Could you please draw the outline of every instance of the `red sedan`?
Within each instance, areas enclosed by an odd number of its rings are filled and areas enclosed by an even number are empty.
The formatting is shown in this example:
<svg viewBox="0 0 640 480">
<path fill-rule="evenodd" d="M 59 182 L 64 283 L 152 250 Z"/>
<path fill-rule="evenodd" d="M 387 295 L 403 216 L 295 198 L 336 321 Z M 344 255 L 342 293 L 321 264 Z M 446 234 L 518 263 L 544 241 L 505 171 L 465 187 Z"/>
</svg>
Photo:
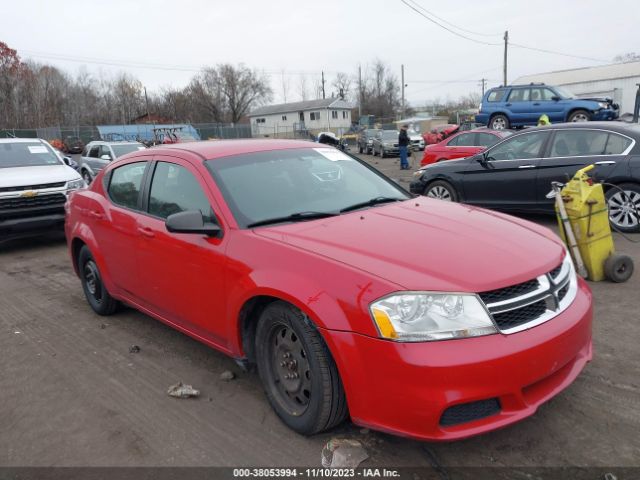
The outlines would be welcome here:
<svg viewBox="0 0 640 480">
<path fill-rule="evenodd" d="M 445 125 L 440 125 L 434 128 L 429 132 L 423 133 L 423 138 L 425 142 L 425 145 L 429 145 L 438 143 L 454 133 L 459 129 L 459 125 L 455 124 L 443 124 Z"/>
<path fill-rule="evenodd" d="M 421 162 L 422 166 L 445 160 L 468 157 L 476 154 L 491 146 L 512 134 L 510 130 L 503 130 L 499 131 L 486 129 L 481 129 L 466 131 L 458 133 L 436 144 L 425 147 L 423 158 Z"/>
<path fill-rule="evenodd" d="M 517 218 L 436 199 L 416 198 L 366 164 L 336 149 L 302 141 L 250 140 L 191 143 L 158 147 L 125 155 L 104 169 L 89 188 L 72 194 L 67 204 L 66 231 L 70 255 L 90 307 L 100 315 L 115 314 L 120 303 L 127 304 L 248 365 L 256 365 L 267 399 L 284 423 L 301 434 L 311 434 L 331 428 L 349 416 L 356 424 L 421 439 L 450 440 L 490 431 L 532 415 L 540 405 L 570 385 L 591 358 L 592 297 L 586 283 L 578 277 L 560 239 L 549 230 Z M 424 248 L 424 238 L 440 248 Z"/>
</svg>

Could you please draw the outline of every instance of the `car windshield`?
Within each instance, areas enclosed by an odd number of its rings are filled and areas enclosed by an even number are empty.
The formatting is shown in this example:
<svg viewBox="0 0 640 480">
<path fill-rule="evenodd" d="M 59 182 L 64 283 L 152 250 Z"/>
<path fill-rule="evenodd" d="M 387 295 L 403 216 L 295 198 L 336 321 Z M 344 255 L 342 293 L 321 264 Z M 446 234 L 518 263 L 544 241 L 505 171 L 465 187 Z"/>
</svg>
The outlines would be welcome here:
<svg viewBox="0 0 640 480">
<path fill-rule="evenodd" d="M 0 143 L 0 168 L 5 168 L 35 166 L 60 165 L 62 163 L 52 149 L 45 144 L 37 141 L 32 142 L 14 142 Z"/>
<path fill-rule="evenodd" d="M 382 136 L 383 140 L 398 140 L 398 132 L 394 130 L 389 130 L 391 131 L 383 131 Z"/>
<path fill-rule="evenodd" d="M 358 160 L 332 148 L 302 148 L 245 154 L 207 161 L 206 165 L 220 189 L 236 220 L 242 228 L 265 221 L 297 215 L 296 219 L 313 218 L 312 214 L 333 215 L 360 203 L 371 202 L 371 206 L 383 199 L 391 201 L 410 199 L 409 194 Z"/>
<path fill-rule="evenodd" d="M 118 158 L 123 155 L 140 150 L 145 149 L 144 145 L 136 143 L 134 144 L 122 144 L 110 145 L 113 151 L 116 158 Z"/>
<path fill-rule="evenodd" d="M 575 95 L 566 89 L 565 89 L 561 87 L 555 87 L 556 92 L 558 93 L 561 98 L 566 99 L 571 99 L 575 98 Z"/>
<path fill-rule="evenodd" d="M 376 135 L 375 134 L 379 131 L 376 129 L 370 129 L 366 131 L 367 138 L 368 137 L 372 137 Z"/>
</svg>

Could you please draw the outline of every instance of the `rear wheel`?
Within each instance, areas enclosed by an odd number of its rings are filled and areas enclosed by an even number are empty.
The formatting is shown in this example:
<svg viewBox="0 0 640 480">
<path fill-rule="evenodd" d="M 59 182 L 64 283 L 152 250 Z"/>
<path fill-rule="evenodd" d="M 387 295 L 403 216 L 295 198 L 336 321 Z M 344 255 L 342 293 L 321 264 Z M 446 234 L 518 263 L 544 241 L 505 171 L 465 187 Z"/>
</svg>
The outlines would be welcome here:
<svg viewBox="0 0 640 480">
<path fill-rule="evenodd" d="M 346 399 L 337 368 L 321 336 L 302 312 L 288 303 L 278 301 L 267 306 L 261 316 L 256 330 L 255 345 L 257 368 L 267 397 L 271 405 L 284 423 L 299 434 L 310 435 L 331 428 L 344 420 L 347 415 Z"/>
<path fill-rule="evenodd" d="M 444 201 L 457 202 L 458 198 L 457 192 L 453 186 L 447 182 L 438 180 L 431 183 L 425 188 L 424 195 L 428 197 L 433 198 L 439 199 Z"/>
<path fill-rule="evenodd" d="M 640 185 L 627 183 L 612 187 L 607 191 L 606 196 L 609 212 L 609 218 L 614 230 L 618 230 L 626 233 L 640 232 Z"/>
<path fill-rule="evenodd" d="M 363 144 L 359 144 L 359 154 L 363 154 L 363 150 L 364 152 L 362 145 Z"/>
<path fill-rule="evenodd" d="M 491 119 L 489 123 L 490 128 L 494 130 L 504 130 L 510 128 L 510 123 L 509 118 L 502 114 L 495 114 Z"/>
<path fill-rule="evenodd" d="M 576 110 L 570 114 L 568 118 L 568 122 L 586 122 L 590 120 L 591 116 L 589 112 L 585 110 Z"/>
<path fill-rule="evenodd" d="M 111 296 L 104 285 L 99 269 L 88 247 L 86 245 L 81 248 L 78 257 L 78 268 L 80 275 L 84 292 L 87 300 L 91 307 L 97 314 L 105 316 L 113 314 L 116 310 L 118 306 L 118 302 Z"/>
</svg>

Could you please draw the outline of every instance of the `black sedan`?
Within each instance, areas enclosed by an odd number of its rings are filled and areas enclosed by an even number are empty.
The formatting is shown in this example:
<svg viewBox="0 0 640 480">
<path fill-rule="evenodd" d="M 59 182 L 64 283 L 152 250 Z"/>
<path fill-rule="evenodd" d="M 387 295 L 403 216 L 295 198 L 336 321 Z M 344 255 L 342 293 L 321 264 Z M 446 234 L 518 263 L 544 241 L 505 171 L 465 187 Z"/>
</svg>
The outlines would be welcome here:
<svg viewBox="0 0 640 480">
<path fill-rule="evenodd" d="M 503 211 L 520 212 L 554 213 L 554 201 L 545 197 L 551 189 L 551 181 L 565 182 L 579 169 L 590 164 L 596 164 L 591 176 L 597 181 L 603 182 L 608 202 L 611 223 L 620 231 L 631 232 L 640 232 L 640 125 L 620 122 L 587 122 L 559 124 L 529 129 L 506 139 L 481 153 L 467 158 L 437 163 L 424 167 L 415 173 L 410 188 L 411 192 L 450 201 L 457 201 Z"/>
</svg>

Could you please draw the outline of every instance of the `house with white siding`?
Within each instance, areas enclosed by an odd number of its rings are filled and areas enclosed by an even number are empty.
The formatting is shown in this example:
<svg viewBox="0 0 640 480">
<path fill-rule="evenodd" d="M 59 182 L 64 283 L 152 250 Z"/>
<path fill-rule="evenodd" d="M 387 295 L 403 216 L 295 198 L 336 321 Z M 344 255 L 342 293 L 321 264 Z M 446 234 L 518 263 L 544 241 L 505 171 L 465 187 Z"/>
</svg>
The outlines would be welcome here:
<svg viewBox="0 0 640 480">
<path fill-rule="evenodd" d="M 542 82 L 548 85 L 564 87 L 578 97 L 610 97 L 620 105 L 620 114 L 632 113 L 634 108 L 637 85 L 640 81 L 640 61 L 629 62 L 566 70 L 555 71 L 544 73 L 523 76 L 512 82 L 517 85 Z"/>
<path fill-rule="evenodd" d="M 330 131 L 339 135 L 347 131 L 352 125 L 351 112 L 352 106 L 343 99 L 338 97 L 266 106 L 255 109 L 249 114 L 253 137 L 260 137 L 268 136 L 283 137 L 293 136 L 297 133 L 308 133 L 316 134 L 322 131 Z"/>
</svg>

